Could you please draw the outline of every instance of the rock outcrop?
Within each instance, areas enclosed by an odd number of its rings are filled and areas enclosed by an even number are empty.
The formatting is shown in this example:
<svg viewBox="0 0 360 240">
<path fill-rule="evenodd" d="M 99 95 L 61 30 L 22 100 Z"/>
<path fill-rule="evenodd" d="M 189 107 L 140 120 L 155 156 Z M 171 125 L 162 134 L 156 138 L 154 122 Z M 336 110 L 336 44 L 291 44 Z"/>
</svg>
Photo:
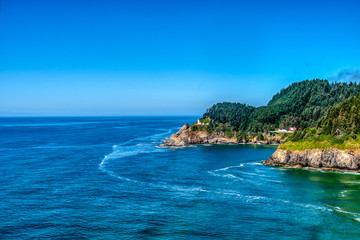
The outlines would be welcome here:
<svg viewBox="0 0 360 240">
<path fill-rule="evenodd" d="M 234 144 L 238 143 L 237 139 L 233 138 L 230 138 L 226 137 L 224 133 L 219 133 L 215 132 L 210 135 L 210 134 L 204 131 L 195 131 L 197 132 L 192 131 L 189 125 L 185 124 L 177 133 L 173 134 L 162 144 L 158 147 L 179 147 L 192 145 L 199 144 Z"/>
<path fill-rule="evenodd" d="M 319 168 L 328 170 L 343 171 L 355 171 L 360 172 L 360 152 L 356 151 L 348 150 L 341 150 L 334 148 L 330 148 L 328 149 L 310 149 L 303 151 L 295 151 L 289 150 L 277 149 L 270 158 L 263 162 L 263 164 L 268 165 L 284 166 L 293 167 L 300 167 Z"/>
</svg>

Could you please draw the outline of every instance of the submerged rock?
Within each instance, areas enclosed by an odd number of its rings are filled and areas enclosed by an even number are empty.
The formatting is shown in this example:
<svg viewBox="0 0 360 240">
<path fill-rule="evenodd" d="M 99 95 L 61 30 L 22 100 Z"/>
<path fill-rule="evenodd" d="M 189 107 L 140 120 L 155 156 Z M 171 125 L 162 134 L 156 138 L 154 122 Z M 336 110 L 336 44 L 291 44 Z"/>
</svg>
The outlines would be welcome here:
<svg viewBox="0 0 360 240">
<path fill-rule="evenodd" d="M 337 170 L 344 171 L 348 170 L 353 171 L 360 171 L 360 152 L 349 150 L 340 150 L 336 148 L 330 148 L 328 149 L 310 149 L 303 151 L 295 151 L 279 149 L 276 150 L 273 155 L 263 162 L 264 165 L 276 165 L 280 166 L 303 167 L 318 168 L 330 170 Z"/>
</svg>

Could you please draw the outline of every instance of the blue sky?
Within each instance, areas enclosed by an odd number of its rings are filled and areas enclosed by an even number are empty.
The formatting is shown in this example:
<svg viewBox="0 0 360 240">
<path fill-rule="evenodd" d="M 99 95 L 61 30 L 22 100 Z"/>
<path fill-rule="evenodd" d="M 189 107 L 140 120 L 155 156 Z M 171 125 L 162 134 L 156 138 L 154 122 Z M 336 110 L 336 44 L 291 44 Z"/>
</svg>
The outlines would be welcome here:
<svg viewBox="0 0 360 240">
<path fill-rule="evenodd" d="M 36 1 L 0 0 L 0 116 L 11 116 L 148 115 L 200 115 L 215 102 L 230 101 L 242 102 L 256 106 L 265 105 L 276 92 L 295 81 L 316 78 L 340 79 L 347 73 L 347 79 L 358 79 L 360 63 L 360 27 L 360 1 L 169 1 L 70 1 L 66 0 Z"/>
</svg>

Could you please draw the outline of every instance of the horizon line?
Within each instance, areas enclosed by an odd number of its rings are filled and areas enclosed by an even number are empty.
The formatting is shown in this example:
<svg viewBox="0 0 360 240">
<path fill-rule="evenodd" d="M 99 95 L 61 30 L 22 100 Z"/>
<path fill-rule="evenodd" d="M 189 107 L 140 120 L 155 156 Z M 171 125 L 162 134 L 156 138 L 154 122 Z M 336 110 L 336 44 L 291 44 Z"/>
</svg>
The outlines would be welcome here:
<svg viewBox="0 0 360 240">
<path fill-rule="evenodd" d="M 109 117 L 197 117 L 201 115 L 77 115 L 54 115 L 52 116 L 0 116 L 0 118 L 45 118 L 68 117 Z"/>
</svg>

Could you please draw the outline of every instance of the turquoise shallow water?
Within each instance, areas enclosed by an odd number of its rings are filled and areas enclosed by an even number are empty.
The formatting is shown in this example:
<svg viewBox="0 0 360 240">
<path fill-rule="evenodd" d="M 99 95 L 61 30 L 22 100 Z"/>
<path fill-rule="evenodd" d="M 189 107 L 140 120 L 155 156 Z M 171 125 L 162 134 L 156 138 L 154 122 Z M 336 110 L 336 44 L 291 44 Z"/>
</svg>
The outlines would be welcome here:
<svg viewBox="0 0 360 240">
<path fill-rule="evenodd" d="M 259 164 L 276 150 L 276 146 L 245 145 L 229 146 L 224 145 L 181 148 L 156 148 L 157 145 L 186 122 L 194 122 L 196 117 L 132 117 L 101 118 L 0 118 L 0 238 L 5 239 L 226 239 L 360 239 L 360 175 L 353 174 L 271 167 Z"/>
</svg>

